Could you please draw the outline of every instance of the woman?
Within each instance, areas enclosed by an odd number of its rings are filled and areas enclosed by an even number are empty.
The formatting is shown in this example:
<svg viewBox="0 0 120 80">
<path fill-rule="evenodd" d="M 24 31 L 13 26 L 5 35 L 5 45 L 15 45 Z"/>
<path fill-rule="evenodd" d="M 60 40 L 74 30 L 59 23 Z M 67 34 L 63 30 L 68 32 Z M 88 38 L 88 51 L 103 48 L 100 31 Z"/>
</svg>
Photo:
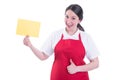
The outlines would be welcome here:
<svg viewBox="0 0 120 80">
<path fill-rule="evenodd" d="M 98 51 L 92 40 L 89 35 L 85 32 L 84 31 L 83 27 L 80 24 L 83 18 L 83 12 L 82 8 L 78 5 L 76 4 L 72 4 L 66 8 L 65 15 L 65 22 L 66 26 L 65 29 L 59 30 L 55 32 L 51 35 L 50 36 L 44 44 L 41 50 L 41 51 L 34 47 L 31 43 L 28 36 L 27 35 L 24 39 L 24 44 L 30 48 L 36 56 L 42 60 L 44 60 L 48 58 L 48 57 L 54 53 L 55 57 L 51 73 L 51 77 L 50 80 L 89 80 L 88 71 L 92 70 L 98 67 L 99 63 L 98 56 Z M 90 62 L 87 65 L 84 61 L 85 56 L 87 57 Z"/>
</svg>

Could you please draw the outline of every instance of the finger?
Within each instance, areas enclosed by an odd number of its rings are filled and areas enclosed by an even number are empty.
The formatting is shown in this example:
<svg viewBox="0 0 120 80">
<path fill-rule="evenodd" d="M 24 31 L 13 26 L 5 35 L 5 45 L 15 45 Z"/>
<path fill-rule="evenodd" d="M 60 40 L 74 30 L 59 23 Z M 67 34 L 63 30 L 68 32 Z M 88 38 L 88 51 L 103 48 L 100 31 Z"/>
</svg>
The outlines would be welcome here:
<svg viewBox="0 0 120 80">
<path fill-rule="evenodd" d="M 70 74 L 71 72 L 71 71 L 69 67 L 67 67 L 67 70 Z"/>
<path fill-rule="evenodd" d="M 73 59 L 70 59 L 70 63 L 73 64 L 75 63 L 71 60 Z"/>
<path fill-rule="evenodd" d="M 70 63 L 75 66 L 76 66 L 72 59 L 70 59 Z"/>
<path fill-rule="evenodd" d="M 29 36 L 25 36 L 24 40 L 23 41 L 24 44 L 26 45 L 29 39 Z"/>
<path fill-rule="evenodd" d="M 29 38 L 29 35 L 26 35 L 26 38 Z"/>
<path fill-rule="evenodd" d="M 24 45 L 26 45 L 26 41 L 27 43 L 26 39 L 25 37 L 23 41 Z"/>
<path fill-rule="evenodd" d="M 25 41 L 26 38 L 26 36 L 23 40 L 24 45 L 25 43 L 26 39 Z"/>
</svg>

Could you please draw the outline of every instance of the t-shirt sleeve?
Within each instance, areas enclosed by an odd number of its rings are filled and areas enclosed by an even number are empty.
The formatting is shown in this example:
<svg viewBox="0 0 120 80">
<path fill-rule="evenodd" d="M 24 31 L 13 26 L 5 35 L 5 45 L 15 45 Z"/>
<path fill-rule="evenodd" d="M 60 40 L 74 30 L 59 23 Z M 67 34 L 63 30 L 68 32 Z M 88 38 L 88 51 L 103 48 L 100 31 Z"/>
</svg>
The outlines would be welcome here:
<svg viewBox="0 0 120 80">
<path fill-rule="evenodd" d="M 54 36 L 53 32 L 46 40 L 41 48 L 41 51 L 45 53 L 45 54 L 49 56 L 53 54 L 52 41 L 52 39 Z"/>
<path fill-rule="evenodd" d="M 86 57 L 90 60 L 91 60 L 99 56 L 99 52 L 93 40 L 90 35 L 87 34 L 85 40 L 85 45 L 86 53 Z"/>
</svg>

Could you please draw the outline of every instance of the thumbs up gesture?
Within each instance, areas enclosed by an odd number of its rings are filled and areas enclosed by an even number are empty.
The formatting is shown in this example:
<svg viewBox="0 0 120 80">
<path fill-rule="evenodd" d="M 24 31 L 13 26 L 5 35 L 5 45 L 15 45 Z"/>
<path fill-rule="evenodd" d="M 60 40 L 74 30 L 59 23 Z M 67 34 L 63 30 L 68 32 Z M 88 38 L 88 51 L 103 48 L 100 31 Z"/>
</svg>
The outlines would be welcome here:
<svg viewBox="0 0 120 80">
<path fill-rule="evenodd" d="M 75 74 L 77 71 L 77 67 L 72 60 L 71 58 L 70 61 L 70 65 L 68 66 L 67 67 L 68 72 L 71 74 Z"/>
</svg>

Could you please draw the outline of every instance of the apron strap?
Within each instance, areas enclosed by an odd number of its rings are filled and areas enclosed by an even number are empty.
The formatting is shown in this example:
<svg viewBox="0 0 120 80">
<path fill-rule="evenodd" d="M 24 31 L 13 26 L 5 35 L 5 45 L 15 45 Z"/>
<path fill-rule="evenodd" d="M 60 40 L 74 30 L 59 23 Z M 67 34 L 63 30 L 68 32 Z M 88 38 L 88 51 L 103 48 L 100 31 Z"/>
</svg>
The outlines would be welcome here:
<svg viewBox="0 0 120 80">
<path fill-rule="evenodd" d="M 79 40 L 81 40 L 81 37 L 80 32 L 78 38 L 79 36 Z"/>
<path fill-rule="evenodd" d="M 62 33 L 61 40 L 62 40 L 64 36 Z"/>
</svg>

